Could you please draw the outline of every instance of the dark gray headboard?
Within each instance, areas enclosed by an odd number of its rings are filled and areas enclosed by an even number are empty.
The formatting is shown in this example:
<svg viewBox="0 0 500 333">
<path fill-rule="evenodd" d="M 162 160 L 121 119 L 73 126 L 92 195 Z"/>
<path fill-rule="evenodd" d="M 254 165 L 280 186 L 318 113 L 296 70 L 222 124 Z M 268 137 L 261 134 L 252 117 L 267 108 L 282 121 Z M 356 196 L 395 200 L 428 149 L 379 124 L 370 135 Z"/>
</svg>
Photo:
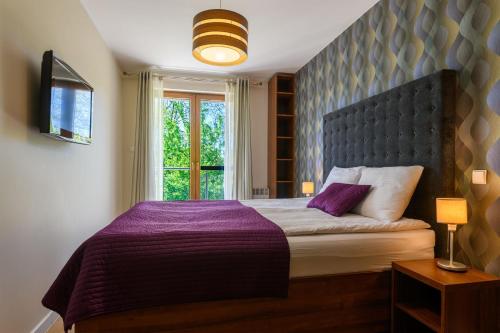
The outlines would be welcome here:
<svg viewBox="0 0 500 333">
<path fill-rule="evenodd" d="M 389 166 L 421 165 L 425 168 L 421 179 L 410 204 L 405 213 L 406 217 L 418 218 L 427 221 L 437 233 L 436 241 L 438 242 L 444 237 L 439 237 L 444 229 L 435 222 L 435 197 L 454 195 L 454 180 L 455 160 L 454 156 L 455 134 L 455 102 L 456 72 L 449 70 L 444 70 L 413 81 L 339 110 L 326 114 L 323 121 L 324 157 L 324 173 L 325 179 L 333 166 L 343 167 L 364 166 L 374 167 Z M 437 242 L 436 254 L 441 254 L 441 246 Z"/>
</svg>

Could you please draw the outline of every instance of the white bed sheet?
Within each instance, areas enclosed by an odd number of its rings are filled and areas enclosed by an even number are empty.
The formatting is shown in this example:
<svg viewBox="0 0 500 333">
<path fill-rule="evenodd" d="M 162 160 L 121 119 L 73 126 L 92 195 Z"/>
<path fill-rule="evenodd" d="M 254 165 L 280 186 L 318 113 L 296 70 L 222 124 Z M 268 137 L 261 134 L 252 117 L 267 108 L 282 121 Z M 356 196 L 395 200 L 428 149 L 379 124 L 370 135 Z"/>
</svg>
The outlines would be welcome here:
<svg viewBox="0 0 500 333">
<path fill-rule="evenodd" d="M 385 232 L 404 231 L 424 229 L 430 228 L 430 225 L 420 220 L 405 218 L 392 222 L 382 221 L 369 217 L 353 214 L 346 214 L 340 217 L 336 217 L 314 208 L 306 208 L 309 198 L 298 198 L 294 199 L 282 199 L 252 200 L 242 201 L 243 204 L 254 208 L 262 215 L 276 224 L 284 231 L 287 236 L 293 236 L 321 234 L 364 233 Z"/>
<path fill-rule="evenodd" d="M 306 205 L 310 198 L 289 199 L 249 200 L 241 202 L 246 205 L 255 208 L 258 212 L 278 225 L 285 231 L 290 248 L 290 277 L 300 277 L 371 271 L 381 271 L 390 269 L 392 261 L 401 260 L 428 259 L 434 257 L 435 234 L 427 223 L 417 220 L 404 218 L 396 222 L 383 222 L 353 214 L 347 215 L 341 218 L 335 218 L 316 209 L 307 209 Z"/>
<path fill-rule="evenodd" d="M 303 277 L 356 272 L 381 271 L 390 269 L 392 261 L 403 260 L 430 259 L 434 257 L 435 233 L 429 229 L 422 230 L 370 233 L 329 234 L 323 235 L 297 236 L 287 237 L 290 249 L 291 260 L 290 265 L 290 277 Z"/>
</svg>

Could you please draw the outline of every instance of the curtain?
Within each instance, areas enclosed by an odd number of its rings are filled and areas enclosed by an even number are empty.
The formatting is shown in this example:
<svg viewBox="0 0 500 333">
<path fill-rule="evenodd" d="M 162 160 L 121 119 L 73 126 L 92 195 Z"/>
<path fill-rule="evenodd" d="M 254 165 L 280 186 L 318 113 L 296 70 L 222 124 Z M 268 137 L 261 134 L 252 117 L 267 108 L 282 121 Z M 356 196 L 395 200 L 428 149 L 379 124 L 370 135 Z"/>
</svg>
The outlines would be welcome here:
<svg viewBox="0 0 500 333">
<path fill-rule="evenodd" d="M 131 197 L 131 206 L 139 202 L 147 200 L 163 200 L 163 125 L 162 118 L 163 88 L 161 78 L 149 71 L 139 73 L 138 84 L 136 115 L 135 142 L 134 150 L 133 173 Z"/>
<path fill-rule="evenodd" d="M 225 131 L 224 191 L 224 199 L 251 199 L 252 195 L 251 153 L 251 148 L 249 86 L 249 79 L 238 78 L 234 81 L 230 81 L 226 82 L 226 94 L 225 98 L 226 108 Z"/>
</svg>

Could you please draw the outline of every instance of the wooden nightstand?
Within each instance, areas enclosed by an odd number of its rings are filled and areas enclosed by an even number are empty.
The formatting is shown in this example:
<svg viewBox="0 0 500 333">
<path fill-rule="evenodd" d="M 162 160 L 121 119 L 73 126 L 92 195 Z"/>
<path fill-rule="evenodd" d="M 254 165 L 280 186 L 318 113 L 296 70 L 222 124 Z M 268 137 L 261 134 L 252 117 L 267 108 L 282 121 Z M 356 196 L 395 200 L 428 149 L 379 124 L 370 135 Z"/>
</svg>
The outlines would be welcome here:
<svg viewBox="0 0 500 333">
<path fill-rule="evenodd" d="M 421 333 L 429 332 L 452 333 L 487 333 L 500 332 L 500 280 L 496 277 L 474 269 L 470 269 L 463 273 L 448 272 L 437 267 L 434 259 L 426 260 L 404 261 L 393 262 L 392 267 L 392 333 L 416 332 Z"/>
</svg>

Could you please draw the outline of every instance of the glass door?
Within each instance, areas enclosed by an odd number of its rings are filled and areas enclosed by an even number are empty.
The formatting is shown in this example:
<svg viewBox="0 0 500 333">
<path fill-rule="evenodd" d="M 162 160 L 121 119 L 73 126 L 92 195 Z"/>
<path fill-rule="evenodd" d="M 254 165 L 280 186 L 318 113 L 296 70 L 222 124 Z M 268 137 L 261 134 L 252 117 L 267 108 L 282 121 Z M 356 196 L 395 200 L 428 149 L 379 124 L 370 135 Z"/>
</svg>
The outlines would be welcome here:
<svg viewBox="0 0 500 333">
<path fill-rule="evenodd" d="M 192 145 L 194 134 L 192 130 L 195 123 L 193 108 L 195 104 L 195 99 L 190 95 L 174 93 L 167 93 L 164 100 L 163 117 L 164 126 L 163 143 L 163 200 L 187 200 L 194 197 L 194 193 L 192 192 L 194 179 L 192 170 L 193 168 L 193 160 Z"/>
<path fill-rule="evenodd" d="M 224 96 L 218 95 L 198 95 L 200 115 L 200 159 L 201 163 L 200 172 L 199 198 L 209 200 L 220 200 L 224 199 L 224 191 L 223 187 L 224 179 L 224 149 L 225 109 Z"/>
<path fill-rule="evenodd" d="M 223 199 L 224 157 L 224 123 L 225 108 L 223 95 L 199 94 L 194 94 L 175 92 L 166 92 L 164 102 L 164 177 L 163 200 L 213 199 Z"/>
</svg>

